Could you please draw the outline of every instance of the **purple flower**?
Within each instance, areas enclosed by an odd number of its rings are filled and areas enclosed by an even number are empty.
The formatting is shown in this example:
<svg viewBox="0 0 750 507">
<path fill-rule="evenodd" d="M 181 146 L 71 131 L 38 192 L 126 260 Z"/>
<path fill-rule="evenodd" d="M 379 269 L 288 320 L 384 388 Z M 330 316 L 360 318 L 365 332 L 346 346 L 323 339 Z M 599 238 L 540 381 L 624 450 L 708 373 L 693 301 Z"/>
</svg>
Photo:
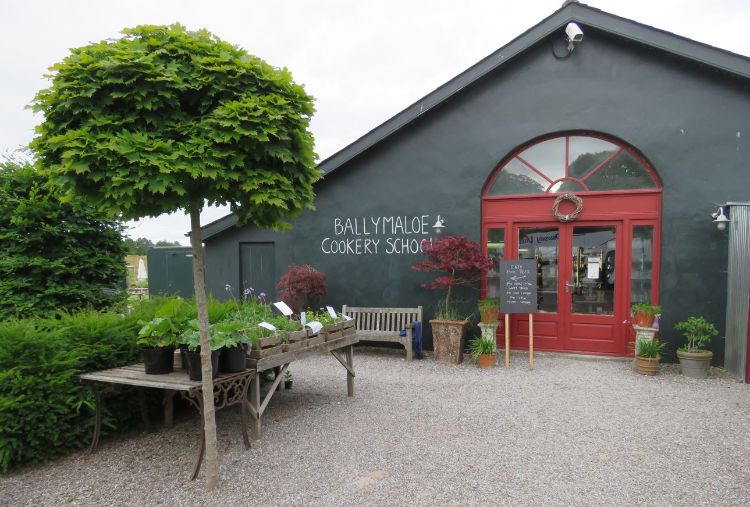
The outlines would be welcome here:
<svg viewBox="0 0 750 507">
<path fill-rule="evenodd" d="M 263 292 L 262 291 L 259 295 L 260 298 L 265 298 L 266 296 L 267 295 Z"/>
<path fill-rule="evenodd" d="M 233 287 L 229 284 L 226 284 L 225 286 L 225 290 L 229 292 L 231 292 L 232 288 Z"/>
<path fill-rule="evenodd" d="M 245 288 L 243 292 L 245 296 L 249 295 L 251 293 L 251 289 L 249 288 Z"/>
</svg>

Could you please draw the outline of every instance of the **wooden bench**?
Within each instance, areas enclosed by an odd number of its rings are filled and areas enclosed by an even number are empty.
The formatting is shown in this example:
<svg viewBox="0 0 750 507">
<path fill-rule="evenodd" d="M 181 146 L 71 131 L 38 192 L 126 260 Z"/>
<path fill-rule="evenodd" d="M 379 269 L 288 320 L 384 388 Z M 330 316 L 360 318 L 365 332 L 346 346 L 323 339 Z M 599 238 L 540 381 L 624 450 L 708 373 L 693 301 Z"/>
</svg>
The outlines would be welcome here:
<svg viewBox="0 0 750 507">
<path fill-rule="evenodd" d="M 422 305 L 415 308 L 390 308 L 356 307 L 344 305 L 341 312 L 355 320 L 358 340 L 401 343 L 406 348 L 406 360 L 411 361 L 413 356 L 412 343 L 413 332 L 411 323 L 417 321 L 422 323 Z M 400 330 L 406 330 L 406 336 L 400 336 Z"/>
</svg>

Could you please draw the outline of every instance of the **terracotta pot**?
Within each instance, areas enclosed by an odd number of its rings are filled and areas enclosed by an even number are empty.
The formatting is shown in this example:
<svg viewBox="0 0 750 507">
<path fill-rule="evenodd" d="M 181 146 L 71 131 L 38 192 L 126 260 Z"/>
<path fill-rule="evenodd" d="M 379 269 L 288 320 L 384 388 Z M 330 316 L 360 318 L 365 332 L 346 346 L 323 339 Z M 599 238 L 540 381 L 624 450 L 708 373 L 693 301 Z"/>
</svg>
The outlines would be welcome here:
<svg viewBox="0 0 750 507">
<path fill-rule="evenodd" d="M 433 337 L 434 359 L 437 363 L 454 364 L 460 364 L 463 360 L 464 338 L 466 326 L 470 323 L 466 320 L 458 321 L 430 320 Z"/>
<path fill-rule="evenodd" d="M 477 358 L 477 363 L 479 367 L 483 369 L 490 368 L 494 367 L 496 363 L 496 354 L 480 354 Z"/>
<path fill-rule="evenodd" d="M 651 358 L 636 356 L 636 371 L 641 374 L 645 375 L 654 376 L 659 372 L 660 355 L 655 358 Z"/>
<path fill-rule="evenodd" d="M 655 319 L 655 315 L 648 313 L 643 310 L 637 310 L 633 316 L 633 323 L 638 326 L 648 328 L 652 328 Z"/>
<path fill-rule="evenodd" d="M 481 317 L 481 322 L 484 324 L 490 324 L 494 323 L 498 321 L 498 315 L 499 309 L 492 307 L 494 308 L 486 308 L 482 309 L 480 313 Z"/>
<path fill-rule="evenodd" d="M 690 352 L 678 349 L 677 354 L 680 364 L 682 374 L 688 377 L 702 379 L 707 378 L 713 353 L 711 351 L 701 350 Z"/>
</svg>

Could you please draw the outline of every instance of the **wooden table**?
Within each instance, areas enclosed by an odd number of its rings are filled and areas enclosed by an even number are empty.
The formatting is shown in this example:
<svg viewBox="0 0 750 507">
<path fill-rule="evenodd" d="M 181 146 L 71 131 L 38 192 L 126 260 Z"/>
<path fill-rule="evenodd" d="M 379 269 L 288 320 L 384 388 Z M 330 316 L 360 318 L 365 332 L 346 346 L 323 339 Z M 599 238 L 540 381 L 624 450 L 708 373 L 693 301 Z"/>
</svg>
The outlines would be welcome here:
<svg viewBox="0 0 750 507">
<path fill-rule="evenodd" d="M 251 381 L 248 409 L 252 417 L 252 438 L 258 440 L 261 435 L 261 418 L 267 407 L 270 400 L 278 387 L 291 362 L 325 351 L 330 352 L 341 364 L 347 370 L 347 395 L 351 398 L 354 394 L 354 380 L 355 374 L 353 364 L 353 345 L 359 341 L 357 334 L 322 343 L 318 345 L 273 355 L 260 359 L 248 358 L 247 365 L 259 373 Z M 260 372 L 270 369 L 276 369 L 275 379 L 262 401 L 260 395 Z"/>
<path fill-rule="evenodd" d="M 146 375 L 143 364 L 135 364 L 126 366 L 79 375 L 81 380 L 89 383 L 96 397 L 96 415 L 94 433 L 90 452 L 95 452 L 98 448 L 100 435 L 104 393 L 109 384 L 123 385 L 141 388 L 154 388 L 164 390 L 165 422 L 169 428 L 172 424 L 173 397 L 178 393 L 199 411 L 201 429 L 200 434 L 201 441 L 191 479 L 195 479 L 200 469 L 205 448 L 205 437 L 203 429 L 203 405 L 202 382 L 190 380 L 185 370 L 178 370 L 172 373 L 157 375 Z M 246 450 L 251 446 L 247 431 L 247 416 L 246 409 L 249 384 L 256 378 L 256 369 L 249 369 L 239 373 L 220 375 L 213 379 L 215 411 L 239 404 L 241 417 L 241 432 Z"/>
</svg>

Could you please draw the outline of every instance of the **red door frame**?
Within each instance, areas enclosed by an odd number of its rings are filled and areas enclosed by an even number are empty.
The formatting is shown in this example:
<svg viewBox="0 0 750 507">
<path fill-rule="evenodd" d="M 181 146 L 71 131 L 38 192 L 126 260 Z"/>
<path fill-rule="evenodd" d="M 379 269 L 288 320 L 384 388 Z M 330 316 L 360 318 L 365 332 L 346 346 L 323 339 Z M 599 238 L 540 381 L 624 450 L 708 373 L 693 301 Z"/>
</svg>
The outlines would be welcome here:
<svg viewBox="0 0 750 507">
<path fill-rule="evenodd" d="M 616 263 L 616 278 L 625 281 L 615 285 L 619 295 L 616 301 L 614 321 L 616 346 L 611 351 L 580 351 L 558 346 L 565 343 L 568 331 L 561 328 L 560 316 L 556 317 L 558 347 L 545 338 L 545 333 L 549 334 L 556 331 L 548 326 L 556 319 L 540 313 L 535 316 L 535 347 L 540 350 L 594 353 L 604 355 L 626 356 L 626 333 L 624 321 L 629 312 L 632 229 L 634 225 L 649 225 L 654 227 L 654 236 L 652 274 L 652 303 L 658 304 L 661 206 L 662 193 L 660 188 L 653 190 L 639 190 L 624 192 L 588 192 L 578 195 L 584 199 L 584 208 L 578 219 L 564 228 L 554 217 L 551 210 L 556 194 L 509 196 L 485 196 L 482 200 L 481 218 L 482 222 L 482 243 L 486 253 L 487 233 L 488 228 L 504 228 L 505 258 L 510 259 L 517 257 L 517 227 L 540 227 L 557 226 L 561 232 L 575 226 L 592 225 L 619 224 Z M 511 325 L 512 348 L 527 348 L 527 316 L 512 316 Z M 567 304 L 569 309 L 569 298 L 564 293 L 564 281 L 569 275 L 565 265 L 565 276 L 558 276 L 558 305 Z M 561 234 L 562 245 L 558 243 L 558 262 L 560 266 L 563 249 L 569 256 L 566 234 Z M 486 295 L 486 279 L 482 284 L 482 295 Z M 505 332 L 500 325 L 499 337 Z M 567 323 L 564 316 L 562 326 Z"/>
</svg>

